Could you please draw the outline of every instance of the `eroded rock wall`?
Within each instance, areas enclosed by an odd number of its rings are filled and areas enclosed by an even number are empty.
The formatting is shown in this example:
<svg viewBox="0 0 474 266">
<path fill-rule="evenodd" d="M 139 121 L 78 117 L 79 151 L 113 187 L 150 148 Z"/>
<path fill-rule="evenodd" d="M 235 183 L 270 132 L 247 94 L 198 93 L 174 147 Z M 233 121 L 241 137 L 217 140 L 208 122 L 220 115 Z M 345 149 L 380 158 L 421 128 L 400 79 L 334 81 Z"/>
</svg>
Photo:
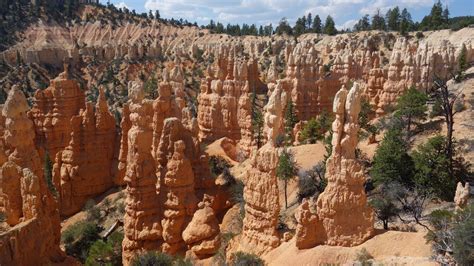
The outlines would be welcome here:
<svg viewBox="0 0 474 266">
<path fill-rule="evenodd" d="M 86 108 L 80 112 L 80 114 L 71 118 L 70 122 L 72 129 L 70 143 L 60 154 L 54 168 L 59 170 L 54 173 L 60 176 L 53 179 L 60 180 L 59 188 L 60 194 L 60 207 L 61 215 L 68 216 L 80 211 L 87 200 L 103 193 L 114 185 L 114 157 L 116 146 L 116 124 L 114 116 L 110 113 L 106 99 L 103 90 L 100 91 L 97 103 L 94 107 L 90 102 L 86 104 Z"/>
<path fill-rule="evenodd" d="M 198 97 L 199 106 L 198 109 L 198 121 L 200 132 L 199 136 L 202 141 L 213 141 L 225 137 L 235 140 L 239 140 L 243 138 L 242 145 L 247 151 L 250 144 L 251 146 L 250 93 L 256 88 L 258 81 L 258 71 L 256 74 L 256 62 L 252 60 L 248 62 L 244 60 L 239 60 L 236 55 L 236 51 L 234 47 L 228 48 L 222 45 L 214 68 L 208 68 L 207 77 L 201 83 L 201 92 Z"/>
<path fill-rule="evenodd" d="M 51 158 L 55 158 L 56 154 L 65 148 L 69 144 L 72 130 L 72 126 L 70 121 L 73 116 L 79 115 L 80 110 L 85 108 L 85 95 L 83 89 L 79 88 L 79 83 L 72 79 L 69 72 L 69 67 L 65 64 L 65 71 L 56 78 L 50 81 L 50 86 L 44 90 L 38 90 L 35 94 L 34 106 L 28 114 L 30 118 L 34 121 L 35 137 L 35 143 L 40 151 L 40 155 L 44 158 L 46 151 Z"/>
<path fill-rule="evenodd" d="M 60 224 L 58 207 L 51 191 L 48 187 L 42 168 L 40 157 L 34 145 L 34 131 L 32 121 L 26 116 L 29 108 L 25 96 L 17 87 L 12 87 L 2 111 L 2 134 L 0 142 L 3 144 L 1 148 L 0 187 L 0 211 L 6 215 L 7 226 L 0 229 L 0 265 L 27 265 L 48 264 L 62 261 L 65 257 L 59 247 L 60 239 Z"/>
<path fill-rule="evenodd" d="M 170 98 L 172 88 L 165 83 L 159 85 L 160 95 L 155 101 L 144 99 L 143 84 L 131 82 L 129 86 L 130 106 L 130 119 L 132 126 L 128 132 L 128 145 L 127 172 L 125 179 L 127 186 L 127 194 L 125 224 L 125 238 L 123 242 L 123 262 L 127 266 L 136 254 L 146 251 L 155 250 L 173 254 L 180 252 L 197 245 L 196 240 L 191 240 L 194 245 L 187 245 L 182 235 L 187 226 L 193 218 L 199 199 L 206 197 L 216 197 L 212 193 L 214 184 L 209 171 L 207 157 L 201 152 L 197 138 L 197 119 L 189 119 L 185 125 L 177 117 L 167 117 L 172 113 L 173 105 L 178 104 Z M 203 245 L 202 249 L 195 247 L 197 254 L 208 256 L 212 254 L 213 250 Z M 214 211 L 219 210 L 217 206 L 210 205 Z M 210 189 L 210 196 L 205 196 L 204 192 L 209 193 Z"/>
</svg>

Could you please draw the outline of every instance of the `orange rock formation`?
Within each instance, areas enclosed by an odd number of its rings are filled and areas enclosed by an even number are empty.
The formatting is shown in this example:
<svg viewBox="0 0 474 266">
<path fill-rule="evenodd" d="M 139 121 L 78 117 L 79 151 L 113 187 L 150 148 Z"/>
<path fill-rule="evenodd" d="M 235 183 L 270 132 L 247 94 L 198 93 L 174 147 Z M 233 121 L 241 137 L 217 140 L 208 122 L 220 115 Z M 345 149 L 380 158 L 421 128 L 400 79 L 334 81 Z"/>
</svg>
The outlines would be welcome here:
<svg viewBox="0 0 474 266">
<path fill-rule="evenodd" d="M 461 182 L 458 182 L 457 187 L 455 194 L 454 201 L 456 206 L 456 210 L 459 210 L 464 208 L 467 204 L 469 200 L 470 194 L 470 186 L 468 182 L 466 182 L 464 186 L 463 186 Z"/>
<path fill-rule="evenodd" d="M 60 234 L 59 214 L 56 202 L 46 183 L 39 154 L 34 147 L 34 133 L 33 124 L 27 116 L 28 106 L 25 96 L 17 87 L 13 87 L 10 91 L 2 111 L 2 136 L 0 140 L 2 144 L 0 155 L 0 211 L 6 215 L 6 222 L 9 226 L 6 231 L 0 231 L 0 265 L 28 265 L 49 264 L 55 262 L 59 262 L 64 259 L 64 255 L 59 248 Z"/>
<path fill-rule="evenodd" d="M 183 238 L 182 234 L 188 224 L 191 220 L 196 209 L 198 197 L 203 197 L 203 193 L 210 191 L 213 198 L 217 196 L 213 179 L 209 178 L 209 170 L 207 166 L 207 157 L 202 154 L 197 139 L 197 131 L 192 131 L 186 126 L 176 117 L 166 118 L 176 103 L 171 101 L 169 87 L 160 85 L 160 96 L 154 101 L 144 99 L 143 84 L 131 82 L 129 86 L 130 106 L 130 119 L 132 126 L 128 132 L 128 147 L 127 172 L 125 178 L 127 185 L 127 193 L 125 223 L 125 238 L 123 242 L 123 261 L 126 266 L 137 253 L 147 250 L 158 250 L 172 254 L 186 249 L 186 244 Z M 196 247 L 196 255 L 211 254 L 207 241 L 201 249 Z M 189 247 L 199 245 L 195 241 L 191 240 Z M 190 124 L 195 124 L 196 120 L 191 119 Z M 218 206 L 211 206 L 218 210 Z"/>
<path fill-rule="evenodd" d="M 198 204 L 199 209 L 195 212 L 191 221 L 183 232 L 182 236 L 188 247 L 195 256 L 199 258 L 204 258 L 216 253 L 220 246 L 220 236 L 219 223 L 215 216 L 214 210 L 210 207 L 211 205 L 209 201 L 205 197 L 204 201 Z"/>
<path fill-rule="evenodd" d="M 349 92 L 343 87 L 335 96 L 333 108 L 336 118 L 332 126 L 334 132 L 332 142 L 333 148 L 332 153 L 326 164 L 326 175 L 328 179 L 328 184 L 325 190 L 318 198 L 315 210 L 311 211 L 308 200 L 302 204 L 296 216 L 298 223 L 296 234 L 296 243 L 298 248 L 308 248 L 320 244 L 347 246 L 359 245 L 374 234 L 373 219 L 373 210 L 368 206 L 363 184 L 365 180 L 364 172 L 360 164 L 355 157 L 355 148 L 357 144 L 357 134 L 359 129 L 358 120 L 358 115 L 360 111 L 360 100 L 361 92 L 358 84 L 355 83 Z"/>
<path fill-rule="evenodd" d="M 57 153 L 65 148 L 69 144 L 72 130 L 72 126 L 70 121 L 73 116 L 79 115 L 79 111 L 85 108 L 85 96 L 84 91 L 80 88 L 78 83 L 70 78 L 67 65 L 65 65 L 65 71 L 56 78 L 50 81 L 50 86 L 44 90 L 38 90 L 35 94 L 35 99 L 33 107 L 29 113 L 30 118 L 34 121 L 35 137 L 35 142 L 40 151 L 40 155 L 44 158 L 44 153 L 48 151 L 50 158 L 55 158 Z"/>
<path fill-rule="evenodd" d="M 60 202 L 60 207 L 61 215 L 71 215 L 82 209 L 85 202 L 89 199 L 104 192 L 113 186 L 114 182 L 114 172 L 113 165 L 116 133 L 114 116 L 109 111 L 103 90 L 101 90 L 95 108 L 91 103 L 87 103 L 85 110 L 81 110 L 80 114 L 72 117 L 70 122 L 72 130 L 70 144 L 57 156 L 58 160 L 54 167 L 54 179 L 59 180 Z"/>
<path fill-rule="evenodd" d="M 218 55 L 218 59 L 214 70 L 208 68 L 208 76 L 201 82 L 201 92 L 198 97 L 199 106 L 198 111 L 198 121 L 200 132 L 200 139 L 206 141 L 213 141 L 225 137 L 235 140 L 242 139 L 241 144 L 243 152 L 247 154 L 252 141 L 251 130 L 251 114 L 250 93 L 259 87 L 261 82 L 259 82 L 256 61 L 252 60 L 250 62 L 240 61 L 236 57 L 235 47 L 228 49 L 221 45 Z"/>
</svg>

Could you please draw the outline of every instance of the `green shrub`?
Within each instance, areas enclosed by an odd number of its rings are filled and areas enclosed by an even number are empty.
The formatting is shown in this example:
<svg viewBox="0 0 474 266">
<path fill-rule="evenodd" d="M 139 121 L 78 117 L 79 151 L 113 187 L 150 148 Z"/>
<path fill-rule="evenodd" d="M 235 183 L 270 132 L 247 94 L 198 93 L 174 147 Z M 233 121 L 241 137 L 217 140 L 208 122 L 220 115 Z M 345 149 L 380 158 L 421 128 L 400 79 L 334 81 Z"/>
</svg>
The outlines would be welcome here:
<svg viewBox="0 0 474 266">
<path fill-rule="evenodd" d="M 227 171 L 230 167 L 230 165 L 228 161 L 222 157 L 220 156 L 210 156 L 209 159 L 209 164 L 211 175 L 215 178 L 221 174 L 227 169 Z"/>
<path fill-rule="evenodd" d="M 461 112 L 465 110 L 466 108 L 464 104 L 461 100 L 459 100 L 455 102 L 454 108 L 455 112 Z"/>
<path fill-rule="evenodd" d="M 167 254 L 151 251 L 138 255 L 132 260 L 131 265 L 136 266 L 172 266 L 173 264 L 173 257 Z"/>
<path fill-rule="evenodd" d="M 320 115 L 316 118 L 310 119 L 303 128 L 301 134 L 301 140 L 307 143 L 313 144 L 320 140 L 323 140 L 325 133 L 331 129 L 332 117 L 327 111 L 322 111 Z"/>
<path fill-rule="evenodd" d="M 65 246 L 66 253 L 69 255 L 79 259 L 83 263 L 87 258 L 89 249 L 100 237 L 99 233 L 103 229 L 96 224 L 91 222 L 85 221 L 76 223 L 67 229 L 62 233 L 61 239 Z"/>
<path fill-rule="evenodd" d="M 306 143 L 313 144 L 322 139 L 323 135 L 321 133 L 321 127 L 317 119 L 316 118 L 312 118 L 305 124 L 302 131 L 301 132 L 301 140 Z"/>
<path fill-rule="evenodd" d="M 357 261 L 363 266 L 369 266 L 374 264 L 370 261 L 371 259 L 372 261 L 373 257 L 365 248 L 362 248 L 361 250 L 357 252 L 356 257 L 357 255 Z"/>
<path fill-rule="evenodd" d="M 397 216 L 397 215 L 400 211 L 394 203 L 394 201 L 385 195 L 379 195 L 375 197 L 371 199 L 370 198 L 369 205 L 374 209 L 376 217 L 381 221 L 382 221 L 384 229 L 388 231 L 388 225 L 390 221 L 392 221 L 393 218 Z"/>
<path fill-rule="evenodd" d="M 114 265 L 121 265 L 122 259 L 122 242 L 124 237 L 123 233 L 119 232 L 113 232 L 108 238 L 106 242 L 102 240 L 98 240 L 89 248 L 88 256 L 86 260 L 85 265 L 101 265 L 105 264 Z"/>
<path fill-rule="evenodd" d="M 91 199 L 87 201 L 84 206 L 84 210 L 86 211 L 87 219 L 88 221 L 95 222 L 99 221 L 101 219 L 101 215 L 100 210 L 96 205 L 95 201 Z"/>
<path fill-rule="evenodd" d="M 233 254 L 233 262 L 230 264 L 233 266 L 264 266 L 265 262 L 260 258 L 256 255 L 242 252 L 237 252 Z"/>
<path fill-rule="evenodd" d="M 432 108 L 429 115 L 431 119 L 437 116 L 441 116 L 443 114 L 443 110 L 441 105 L 441 101 L 440 100 L 436 100 L 432 106 Z"/>
<path fill-rule="evenodd" d="M 327 184 L 327 180 L 325 177 L 325 164 L 321 162 L 316 165 L 310 170 L 306 172 L 299 178 L 298 183 L 298 189 L 297 198 L 300 203 L 304 198 L 308 198 L 323 192 Z"/>
<path fill-rule="evenodd" d="M 279 134 L 275 139 L 275 146 L 277 147 L 281 147 L 285 146 L 285 141 L 286 143 L 285 135 L 281 134 Z M 289 139 L 290 141 L 291 139 L 291 135 Z"/>
<path fill-rule="evenodd" d="M 452 257 L 458 265 L 474 265 L 474 203 L 470 203 L 465 209 L 455 213 L 448 210 L 436 210 L 431 213 L 428 218 L 432 228 L 425 237 L 432 245 L 434 252 L 442 257 L 437 256 L 437 260 L 442 264 L 452 263 Z"/>
<path fill-rule="evenodd" d="M 453 249 L 453 256 L 459 265 L 474 265 L 474 203 L 471 202 L 463 211 L 459 212 L 456 216 L 457 223 L 453 227 L 453 234 L 454 238 Z"/>
</svg>

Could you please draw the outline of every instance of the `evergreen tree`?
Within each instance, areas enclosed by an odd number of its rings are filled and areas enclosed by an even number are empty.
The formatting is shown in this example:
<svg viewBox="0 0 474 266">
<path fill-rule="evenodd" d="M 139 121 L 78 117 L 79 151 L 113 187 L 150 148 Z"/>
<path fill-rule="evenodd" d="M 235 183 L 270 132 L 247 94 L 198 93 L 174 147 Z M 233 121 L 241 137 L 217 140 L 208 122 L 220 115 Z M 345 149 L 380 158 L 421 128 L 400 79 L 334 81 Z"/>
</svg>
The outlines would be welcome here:
<svg viewBox="0 0 474 266">
<path fill-rule="evenodd" d="M 19 50 L 16 50 L 16 65 L 19 66 L 22 64 L 22 60 Z"/>
<path fill-rule="evenodd" d="M 354 27 L 354 30 L 357 31 L 365 31 L 370 30 L 370 26 L 369 15 L 367 14 L 362 18 L 360 19 Z"/>
<path fill-rule="evenodd" d="M 329 14 L 326 19 L 326 21 L 324 27 L 324 33 L 330 35 L 334 35 L 338 32 L 337 31 L 335 27 L 335 23 L 333 19 Z"/>
<path fill-rule="evenodd" d="M 411 132 L 412 124 L 418 120 L 424 120 L 426 117 L 427 107 L 426 103 L 428 99 L 428 97 L 424 92 L 418 91 L 415 87 L 411 87 L 398 99 L 395 114 L 395 116 L 400 118 L 406 126 L 406 131 L 407 141 L 409 141 L 411 136 Z"/>
<path fill-rule="evenodd" d="M 394 203 L 393 199 L 387 197 L 385 193 L 380 193 L 383 195 L 375 195 L 377 196 L 371 198 L 369 202 L 369 203 L 373 208 L 375 212 L 376 217 L 380 220 L 382 221 L 384 230 L 389 230 L 388 225 L 391 220 L 393 220 L 393 218 L 397 216 L 400 211 Z"/>
<path fill-rule="evenodd" d="M 388 30 L 394 31 L 398 31 L 400 27 L 400 23 L 401 17 L 399 8 L 398 6 L 390 10 L 389 8 L 389 10 L 386 15 L 386 21 Z"/>
<path fill-rule="evenodd" d="M 466 61 L 467 50 L 465 44 L 462 45 L 464 46 L 462 46 L 458 61 L 458 75 L 461 75 L 462 77 L 462 73 L 467 69 L 467 59 Z"/>
<path fill-rule="evenodd" d="M 309 30 L 311 32 L 313 22 L 312 15 L 310 12 L 307 17 L 307 26 L 305 28 Z"/>
<path fill-rule="evenodd" d="M 411 15 L 405 7 L 402 11 L 401 17 L 400 20 L 400 32 L 402 35 L 406 35 L 407 32 L 412 29 L 413 25 L 413 21 L 412 20 Z"/>
<path fill-rule="evenodd" d="M 255 90 L 252 94 L 251 100 L 252 104 L 252 126 L 253 136 L 255 140 L 257 145 L 257 150 L 261 147 L 263 135 L 263 130 L 264 120 L 262 112 L 259 109 L 256 102 L 256 95 Z"/>
<path fill-rule="evenodd" d="M 50 158 L 49 153 L 46 153 L 44 163 L 44 167 L 43 165 L 45 179 L 49 189 L 55 196 L 57 195 L 57 191 L 53 183 L 53 163 Z"/>
<path fill-rule="evenodd" d="M 447 26 L 449 23 L 449 17 L 450 13 L 447 6 L 446 6 L 444 10 L 443 11 L 443 21 Z"/>
<path fill-rule="evenodd" d="M 436 29 L 440 29 L 443 23 L 443 10 L 442 5 L 440 0 L 438 0 L 438 2 L 433 5 L 431 12 L 431 22 L 432 26 Z"/>
<path fill-rule="evenodd" d="M 293 33 L 294 32 L 296 36 L 298 36 L 304 33 L 305 29 L 305 21 L 303 19 L 299 18 L 298 18 L 293 29 Z"/>
<path fill-rule="evenodd" d="M 293 138 L 293 129 L 297 122 L 297 117 L 294 109 L 294 105 L 292 99 L 290 98 L 287 104 L 286 110 L 285 113 L 285 131 L 286 135 L 287 143 L 291 143 L 291 142 Z"/>
<path fill-rule="evenodd" d="M 303 16 L 301 19 L 303 29 L 303 33 L 306 29 L 306 27 L 307 21 L 306 16 Z"/>
<path fill-rule="evenodd" d="M 280 20 L 279 24 L 276 29 L 276 34 L 281 35 L 285 34 L 290 35 L 292 34 L 292 29 L 288 22 L 286 18 L 285 17 Z"/>
<path fill-rule="evenodd" d="M 385 20 L 380 14 L 380 10 L 378 10 L 376 14 L 372 17 L 372 24 L 371 26 L 373 30 L 384 30 L 386 29 Z"/>
<path fill-rule="evenodd" d="M 315 33 L 321 33 L 322 31 L 321 19 L 320 19 L 319 15 L 316 15 L 314 18 L 312 26 L 312 31 Z"/>
<path fill-rule="evenodd" d="M 375 184 L 386 184 L 395 183 L 402 184 L 409 187 L 412 183 L 412 179 L 414 172 L 414 165 L 412 159 L 408 154 L 408 146 L 403 139 L 401 130 L 397 128 L 390 128 L 386 133 L 382 141 L 377 149 L 373 161 L 373 165 L 370 174 Z"/>
<path fill-rule="evenodd" d="M 427 143 L 420 145 L 412 155 L 415 166 L 415 174 L 414 178 L 415 184 L 426 192 L 439 198 L 450 202 L 453 198 L 456 187 L 456 178 L 452 177 L 449 172 L 449 159 L 444 152 L 446 148 L 446 141 L 444 137 L 439 135 L 428 140 Z"/>
<path fill-rule="evenodd" d="M 160 20 L 160 13 L 158 9 L 157 11 L 156 9 L 155 14 L 154 16 L 156 20 Z"/>
<path fill-rule="evenodd" d="M 284 182 L 285 207 L 288 208 L 287 193 L 287 186 L 288 182 L 292 179 L 294 179 L 298 172 L 298 167 L 294 159 L 294 158 L 293 154 L 286 150 L 286 147 L 282 152 L 279 158 L 278 167 L 277 165 L 276 173 L 277 177 Z"/>
</svg>

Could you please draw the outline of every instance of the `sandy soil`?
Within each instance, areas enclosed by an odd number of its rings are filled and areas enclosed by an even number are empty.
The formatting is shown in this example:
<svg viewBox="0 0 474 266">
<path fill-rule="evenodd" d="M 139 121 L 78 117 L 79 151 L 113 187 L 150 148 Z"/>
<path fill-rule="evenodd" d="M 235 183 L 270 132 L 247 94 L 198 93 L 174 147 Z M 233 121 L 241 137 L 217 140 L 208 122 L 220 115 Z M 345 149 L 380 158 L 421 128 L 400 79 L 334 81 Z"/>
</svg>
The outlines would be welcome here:
<svg viewBox="0 0 474 266">
<path fill-rule="evenodd" d="M 300 250 L 296 248 L 294 238 L 288 242 L 281 244 L 279 247 L 265 255 L 263 258 L 269 265 L 280 265 L 284 266 L 289 265 L 324 265 L 328 264 L 347 265 L 352 265 L 357 259 L 357 255 L 364 247 L 373 258 L 373 260 L 376 264 L 391 265 L 438 265 L 430 260 L 431 253 L 430 246 L 425 243 L 424 232 L 418 232 L 414 233 L 410 232 L 386 231 L 379 234 L 359 246 L 353 247 L 318 246 L 310 249 Z"/>
</svg>

